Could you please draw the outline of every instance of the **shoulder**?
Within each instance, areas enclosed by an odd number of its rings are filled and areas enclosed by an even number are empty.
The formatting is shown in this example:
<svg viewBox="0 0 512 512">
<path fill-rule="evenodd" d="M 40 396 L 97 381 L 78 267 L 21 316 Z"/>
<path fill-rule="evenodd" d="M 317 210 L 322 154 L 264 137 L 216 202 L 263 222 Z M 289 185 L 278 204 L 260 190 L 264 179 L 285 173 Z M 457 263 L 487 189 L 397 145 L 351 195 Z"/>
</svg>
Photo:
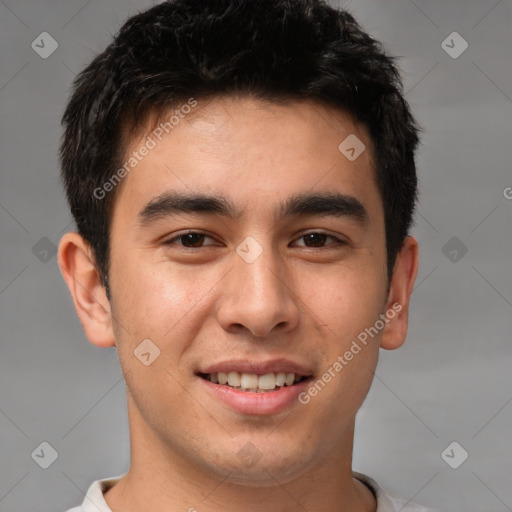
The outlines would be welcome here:
<svg viewBox="0 0 512 512">
<path fill-rule="evenodd" d="M 65 512 L 112 512 L 108 506 L 104 498 L 104 493 L 116 484 L 125 475 L 119 475 L 112 477 L 94 481 L 89 487 L 81 506 L 73 507 Z"/>
<path fill-rule="evenodd" d="M 383 488 L 372 478 L 364 474 L 356 472 L 353 472 L 354 477 L 368 486 L 376 498 L 377 504 L 377 508 L 376 512 L 442 512 L 436 509 L 426 507 L 401 497 L 394 495 Z"/>
</svg>

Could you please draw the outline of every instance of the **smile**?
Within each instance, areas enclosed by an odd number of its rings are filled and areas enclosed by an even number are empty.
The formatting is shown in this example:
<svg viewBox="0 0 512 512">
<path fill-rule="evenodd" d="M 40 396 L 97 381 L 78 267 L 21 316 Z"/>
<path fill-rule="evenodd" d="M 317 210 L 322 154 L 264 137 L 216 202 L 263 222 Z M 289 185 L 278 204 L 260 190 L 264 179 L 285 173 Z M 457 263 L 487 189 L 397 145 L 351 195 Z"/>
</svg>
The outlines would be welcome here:
<svg viewBox="0 0 512 512">
<path fill-rule="evenodd" d="M 232 388 L 241 391 L 257 393 L 262 393 L 271 392 L 286 386 L 291 386 L 302 381 L 306 377 L 293 373 L 277 372 L 267 373 L 262 375 L 258 375 L 254 373 L 242 373 L 234 371 L 228 372 L 216 372 L 208 374 L 199 374 L 200 377 L 213 383 Z"/>
</svg>

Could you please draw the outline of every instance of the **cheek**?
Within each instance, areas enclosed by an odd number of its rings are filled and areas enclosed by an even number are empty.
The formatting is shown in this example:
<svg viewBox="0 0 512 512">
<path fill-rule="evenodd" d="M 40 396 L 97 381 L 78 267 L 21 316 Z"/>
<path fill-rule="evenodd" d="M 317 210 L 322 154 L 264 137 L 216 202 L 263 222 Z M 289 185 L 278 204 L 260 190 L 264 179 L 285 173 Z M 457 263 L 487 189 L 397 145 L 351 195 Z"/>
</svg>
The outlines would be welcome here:
<svg viewBox="0 0 512 512">
<path fill-rule="evenodd" d="M 314 412 L 312 416 L 317 421 L 327 425 L 333 425 L 333 432 L 341 431 L 351 420 L 361 406 L 370 388 L 376 366 L 378 361 L 380 332 L 372 337 L 368 335 L 366 330 L 375 325 L 382 311 L 383 301 L 379 299 L 380 286 L 376 291 L 377 283 L 367 283 L 365 287 L 359 281 L 329 279 L 324 282 L 324 292 L 310 297 L 309 302 L 310 309 L 314 311 L 319 325 L 325 326 L 321 342 L 315 344 L 313 350 L 316 354 L 320 353 L 321 363 L 320 374 L 307 391 L 304 400 L 308 401 Z M 334 442 L 335 436 L 325 441 Z"/>
<path fill-rule="evenodd" d="M 175 271 L 170 264 L 149 262 L 145 257 L 122 261 L 117 267 L 112 266 L 113 288 L 116 293 L 115 300 L 123 317 L 131 324 L 139 334 L 149 335 L 149 332 L 141 332 L 140 329 L 158 330 L 159 324 L 169 324 L 173 317 L 183 315 L 183 311 L 194 298 L 190 282 L 183 274 Z"/>
<path fill-rule="evenodd" d="M 315 287 L 311 286 L 311 280 L 307 279 L 303 281 L 302 295 L 304 302 L 316 316 L 319 323 L 326 326 L 326 335 L 334 341 L 326 346 L 330 349 L 340 350 L 348 343 L 355 339 L 361 331 L 375 323 L 379 316 L 385 303 L 386 282 L 382 275 L 376 271 L 376 267 L 369 265 L 359 272 L 349 271 L 341 268 L 322 276 L 318 276 L 314 279 Z"/>
<path fill-rule="evenodd" d="M 175 365 L 178 358 L 196 336 L 204 322 L 207 314 L 208 296 L 219 276 L 201 272 L 192 267 L 178 270 L 170 262 L 145 263 L 143 257 L 133 263 L 127 262 L 115 272 L 116 281 L 112 288 L 116 293 L 113 297 L 116 308 L 115 314 L 123 325 L 118 330 L 121 341 L 127 340 L 118 347 L 124 352 L 133 351 L 142 340 L 149 338 L 161 351 L 161 362 L 171 362 Z"/>
<path fill-rule="evenodd" d="M 140 261 L 132 266 L 128 261 L 116 277 L 113 313 L 119 321 L 116 331 L 117 349 L 119 360 L 127 381 L 127 385 L 140 410 L 146 410 L 149 415 L 155 418 L 160 417 L 159 404 L 164 404 L 170 408 L 177 407 L 186 397 L 180 384 L 190 378 L 188 367 L 179 365 L 182 357 L 197 335 L 197 330 L 202 324 L 200 316 L 204 314 L 201 304 L 201 298 L 211 286 L 194 282 L 187 273 L 173 271 L 170 265 L 144 265 L 144 261 Z M 144 355 L 150 353 L 144 362 Z"/>
</svg>

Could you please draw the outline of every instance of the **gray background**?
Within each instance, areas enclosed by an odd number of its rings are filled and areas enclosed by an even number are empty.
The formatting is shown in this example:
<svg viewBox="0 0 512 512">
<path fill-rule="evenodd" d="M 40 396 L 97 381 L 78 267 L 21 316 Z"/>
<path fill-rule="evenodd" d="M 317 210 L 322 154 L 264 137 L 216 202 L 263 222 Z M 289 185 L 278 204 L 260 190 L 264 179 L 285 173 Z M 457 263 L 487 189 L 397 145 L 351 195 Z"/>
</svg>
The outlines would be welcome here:
<svg viewBox="0 0 512 512">
<path fill-rule="evenodd" d="M 512 199 L 512 149 L 512 4 L 510 0 L 388 0 L 361 0 L 345 3 L 366 29 L 402 58 L 406 96 L 425 131 L 418 159 L 421 196 L 414 234 L 420 242 L 420 269 L 413 300 L 408 342 L 398 351 L 382 351 L 376 377 L 357 421 L 354 468 L 368 474 L 391 491 L 418 502 L 450 511 L 512 511 L 512 349 L 510 345 L 512 302 Z M 62 112 L 75 74 L 106 46 L 123 21 L 151 2 L 108 0 L 24 1 L 0 0 L 1 45 L 0 108 L 1 129 L 0 252 L 1 349 L 0 368 L 0 436 L 1 450 L 0 512 L 62 511 L 81 502 L 91 481 L 125 473 L 129 463 L 129 442 L 124 386 L 115 349 L 101 349 L 88 344 L 51 251 L 65 231 L 73 228 L 58 176 L 57 152 Z M 440 455 L 452 441 L 457 441 L 470 455 L 457 469 L 452 469 Z M 60 45 L 52 55 L 43 60 L 30 45 L 46 30 Z M 31 455 L 44 440 L 58 452 L 58 459 L 47 469 L 42 469 Z M 440 44 L 455 30 L 470 45 L 457 59 L 448 55 Z M 452 461 L 460 460 L 461 447 L 449 453 Z M 461 43 L 448 41 L 456 52 Z"/>
</svg>

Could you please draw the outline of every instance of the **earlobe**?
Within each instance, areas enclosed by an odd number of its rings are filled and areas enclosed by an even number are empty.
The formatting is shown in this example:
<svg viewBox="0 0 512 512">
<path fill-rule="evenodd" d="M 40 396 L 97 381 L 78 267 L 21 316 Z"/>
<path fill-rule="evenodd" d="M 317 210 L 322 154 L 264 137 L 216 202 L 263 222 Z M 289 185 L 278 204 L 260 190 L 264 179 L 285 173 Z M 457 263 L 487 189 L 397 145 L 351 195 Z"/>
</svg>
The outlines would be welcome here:
<svg viewBox="0 0 512 512">
<path fill-rule="evenodd" d="M 402 346 L 406 339 L 408 324 L 409 303 L 416 278 L 418 269 L 418 243 L 415 238 L 408 236 L 405 240 L 403 245 L 397 257 L 394 268 L 386 307 L 386 311 L 395 313 L 386 326 L 383 332 L 380 347 L 391 351 Z"/>
<path fill-rule="evenodd" d="M 87 337 L 92 344 L 101 347 L 110 347 L 115 345 L 112 322 L 110 305 L 94 264 L 94 260 L 90 246 L 79 234 L 72 232 L 65 234 L 61 239 L 58 250 L 58 262 L 62 275 L 68 286 L 79 318 Z"/>
</svg>

